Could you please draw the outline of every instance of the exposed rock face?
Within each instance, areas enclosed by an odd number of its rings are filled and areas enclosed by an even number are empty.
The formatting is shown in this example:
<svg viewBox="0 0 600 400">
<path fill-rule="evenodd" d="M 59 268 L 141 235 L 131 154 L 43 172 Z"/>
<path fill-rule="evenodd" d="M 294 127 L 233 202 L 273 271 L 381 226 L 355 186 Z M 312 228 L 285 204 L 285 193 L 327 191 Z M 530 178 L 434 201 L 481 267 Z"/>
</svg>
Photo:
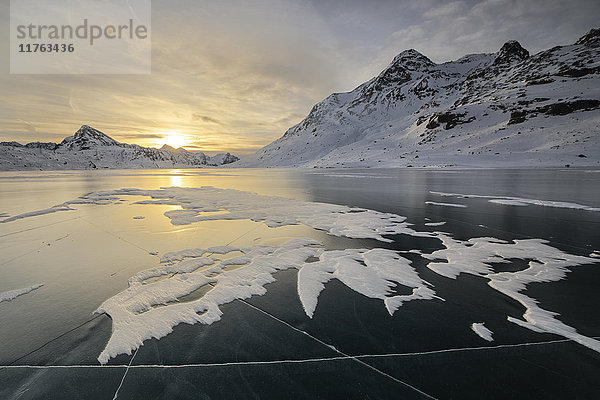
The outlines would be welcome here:
<svg viewBox="0 0 600 400">
<path fill-rule="evenodd" d="M 591 29 L 588 33 L 579 39 L 575 44 L 580 45 L 582 44 L 590 46 L 596 46 L 600 45 L 600 28 L 594 28 L 596 29 Z"/>
<path fill-rule="evenodd" d="M 518 41 L 509 41 L 502 46 L 499 52 L 494 61 L 494 65 L 505 64 L 510 64 L 514 62 L 518 62 L 524 60 L 529 57 L 529 51 L 523 48 Z"/>
</svg>

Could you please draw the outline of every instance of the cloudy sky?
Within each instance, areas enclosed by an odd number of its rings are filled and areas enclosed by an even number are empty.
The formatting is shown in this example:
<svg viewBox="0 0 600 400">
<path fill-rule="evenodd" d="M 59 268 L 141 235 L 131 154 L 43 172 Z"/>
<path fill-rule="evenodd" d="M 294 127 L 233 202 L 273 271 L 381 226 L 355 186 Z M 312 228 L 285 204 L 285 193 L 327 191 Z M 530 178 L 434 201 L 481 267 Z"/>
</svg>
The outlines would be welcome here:
<svg viewBox="0 0 600 400">
<path fill-rule="evenodd" d="M 333 92 L 347 91 L 376 75 L 402 50 L 415 48 L 436 62 L 452 60 L 468 53 L 496 52 L 506 40 L 515 39 L 533 53 L 558 45 L 572 43 L 596 24 L 600 9 L 598 0 L 563 1 L 547 0 L 488 0 L 484 1 L 390 0 L 353 1 L 331 0 L 176 0 L 152 1 L 152 74 L 146 75 L 9 75 L 9 0 L 0 0 L 0 49 L 5 56 L 0 59 L 0 141 L 58 141 L 74 132 L 81 124 L 89 124 L 121 141 L 149 146 L 161 146 L 169 134 L 184 137 L 187 148 L 213 152 L 225 150 L 240 154 L 251 152 L 277 138 L 306 115 L 314 104 Z"/>
</svg>

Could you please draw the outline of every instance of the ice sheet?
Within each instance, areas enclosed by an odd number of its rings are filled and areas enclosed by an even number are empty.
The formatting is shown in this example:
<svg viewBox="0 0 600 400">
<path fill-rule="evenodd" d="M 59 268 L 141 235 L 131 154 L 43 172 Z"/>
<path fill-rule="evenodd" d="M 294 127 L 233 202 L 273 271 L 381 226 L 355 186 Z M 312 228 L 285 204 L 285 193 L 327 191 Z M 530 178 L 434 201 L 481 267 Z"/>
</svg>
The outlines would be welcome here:
<svg viewBox="0 0 600 400">
<path fill-rule="evenodd" d="M 213 323 L 222 317 L 218 306 L 232 301 L 266 293 L 265 285 L 274 280 L 273 274 L 284 269 L 298 269 L 298 296 L 307 316 L 313 317 L 317 308 L 318 298 L 328 281 L 335 278 L 353 290 L 368 297 L 382 300 L 389 313 L 393 314 L 404 302 L 419 299 L 424 300 L 436 298 L 434 288 L 420 277 L 408 260 L 395 251 L 380 248 L 364 249 L 329 250 L 315 247 L 320 244 L 313 239 L 297 239 L 281 246 L 272 246 L 191 248 L 163 254 L 160 265 L 138 273 L 129 280 L 129 288 L 104 302 L 96 312 L 109 314 L 113 320 L 113 333 L 99 360 L 103 363 L 120 353 L 129 353 L 140 346 L 145 339 L 164 337 L 179 323 Z M 385 235 L 403 234 L 440 240 L 443 248 L 427 255 L 418 249 L 406 250 L 429 260 L 428 268 L 440 275 L 454 279 L 462 272 L 485 277 L 492 288 L 522 304 L 527 309 L 521 319 L 507 315 L 508 321 L 537 332 L 553 333 L 575 341 L 600 352 L 600 341 L 578 334 L 576 329 L 563 323 L 556 313 L 541 308 L 537 301 L 524 293 L 529 283 L 550 282 L 564 279 L 570 267 L 597 262 L 597 258 L 572 255 L 559 250 L 540 239 L 515 240 L 510 242 L 491 237 L 482 237 L 459 241 L 447 233 L 416 231 L 402 216 L 366 209 L 330 204 L 302 201 L 214 187 L 188 188 L 173 187 L 154 190 L 126 189 L 94 192 L 45 210 L 21 214 L 1 221 L 6 222 L 61 211 L 74 210 L 77 204 L 108 205 L 118 203 L 128 196 L 142 196 L 151 198 L 134 204 L 167 204 L 181 207 L 164 213 L 173 225 L 186 225 L 204 221 L 235 220 L 251 220 L 272 227 L 303 224 L 335 236 L 374 239 L 384 242 L 393 241 Z M 508 262 L 512 259 L 528 260 L 530 266 L 523 271 L 494 273 L 492 263 Z M 570 203 L 542 202 L 525 199 L 492 197 L 504 201 L 596 210 L 590 207 Z M 178 299 L 206 286 L 210 289 L 198 300 L 182 302 Z M 409 295 L 393 295 L 393 289 L 397 284 L 413 289 Z M 428 202 L 427 204 L 455 207 L 467 207 L 461 204 Z M 446 196 L 470 196 L 434 192 Z M 309 257 L 318 258 L 317 262 L 306 262 Z"/>
</svg>

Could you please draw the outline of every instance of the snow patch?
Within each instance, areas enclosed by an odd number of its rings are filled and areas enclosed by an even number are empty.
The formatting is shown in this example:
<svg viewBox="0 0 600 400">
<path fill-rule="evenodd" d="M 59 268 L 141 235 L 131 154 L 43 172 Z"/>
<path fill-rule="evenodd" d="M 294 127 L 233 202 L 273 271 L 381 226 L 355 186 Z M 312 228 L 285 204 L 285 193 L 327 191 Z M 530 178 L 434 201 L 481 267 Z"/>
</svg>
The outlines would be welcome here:
<svg viewBox="0 0 600 400">
<path fill-rule="evenodd" d="M 74 210 L 66 204 L 60 204 L 62 205 L 57 205 L 47 209 L 23 213 L 18 215 L 1 220 L 0 223 L 4 223 L 11 222 L 16 220 L 21 219 L 48 214 L 61 211 L 69 211 Z"/>
<path fill-rule="evenodd" d="M 128 288 L 104 302 L 95 312 L 109 314 L 113 323 L 112 336 L 98 359 L 103 364 L 116 355 L 123 353 L 130 354 L 146 340 L 152 338 L 160 338 L 170 333 L 173 327 L 181 323 L 193 323 L 211 324 L 221 319 L 222 313 L 218 306 L 237 300 L 266 294 L 265 285 L 275 281 L 274 274 L 279 271 L 293 268 L 299 270 L 297 288 L 299 297 L 308 316 L 312 317 L 317 305 L 317 300 L 327 281 L 336 278 L 352 289 L 368 297 L 382 300 L 389 313 L 393 314 L 405 301 L 437 298 L 430 284 L 420 278 L 408 260 L 402 257 L 395 251 L 384 249 L 353 249 L 328 251 L 314 246 L 322 244 L 312 239 L 295 239 L 280 246 L 265 246 L 237 247 L 221 246 L 219 255 L 242 251 L 243 256 L 222 260 L 197 256 L 177 262 L 142 271 L 130 278 Z M 179 299 L 203 287 L 210 288 L 200 299 L 184 302 Z M 412 288 L 413 293 L 409 295 L 395 295 L 390 291 L 397 283 Z M 201 254 L 198 248 L 189 252 L 180 250 L 179 254 Z M 305 261 L 311 257 L 318 257 L 319 261 L 310 263 Z M 232 265 L 241 265 L 235 270 L 226 269 Z M 169 275 L 161 280 L 148 280 Z M 168 260 L 173 256 L 162 259 Z"/>
<path fill-rule="evenodd" d="M 452 203 L 434 202 L 430 201 L 426 201 L 425 204 L 439 206 L 453 207 L 460 208 L 466 208 L 467 206 L 462 204 Z"/>
<path fill-rule="evenodd" d="M 548 245 L 546 241 L 539 239 L 515 240 L 511 243 L 494 238 L 473 238 L 466 241 L 456 240 L 445 234 L 437 233 L 445 248 L 421 256 L 431 260 L 446 260 L 446 262 L 431 261 L 427 267 L 443 276 L 454 279 L 462 272 L 483 277 L 489 280 L 488 284 L 497 291 L 521 303 L 526 309 L 522 320 L 508 316 L 507 320 L 536 332 L 552 333 L 575 341 L 595 351 L 600 352 L 600 341 L 577 333 L 576 329 L 563 323 L 557 318 L 558 314 L 541 308 L 536 300 L 523 293 L 528 284 L 563 280 L 569 271 L 568 267 L 594 263 L 597 259 L 569 254 Z M 510 262 L 510 259 L 530 260 L 528 268 L 517 272 L 494 272 L 490 264 Z"/>
<path fill-rule="evenodd" d="M 522 206 L 533 205 L 559 208 L 583 210 L 595 212 L 599 212 L 600 208 L 583 205 L 576 203 L 556 201 L 551 201 L 507 196 L 473 195 L 475 194 L 461 194 L 430 191 L 430 193 L 444 197 L 470 198 L 488 199 L 489 202 L 497 204 L 507 205 Z"/>
<path fill-rule="evenodd" d="M 490 331 L 486 326 L 485 328 L 484 323 L 474 323 L 471 325 L 471 329 L 479 336 L 483 339 L 490 342 L 493 341 L 492 335 L 492 331 Z"/>
<path fill-rule="evenodd" d="M 319 255 L 319 261 L 305 264 L 298 274 L 298 293 L 306 314 L 312 318 L 317 305 L 318 297 L 324 286 L 331 279 L 336 278 L 353 290 L 366 296 L 383 300 L 390 316 L 405 302 L 410 300 L 439 298 L 431 288 L 429 283 L 420 278 L 408 259 L 401 257 L 397 252 L 384 249 L 348 249 L 344 250 L 323 251 Z M 411 295 L 389 295 L 396 283 L 413 289 Z"/>
<path fill-rule="evenodd" d="M 7 302 L 12 300 L 19 296 L 27 294 L 43 286 L 43 284 L 38 284 L 25 288 L 12 290 L 1 293 L 0 294 L 0 303 L 3 302 Z"/>
</svg>

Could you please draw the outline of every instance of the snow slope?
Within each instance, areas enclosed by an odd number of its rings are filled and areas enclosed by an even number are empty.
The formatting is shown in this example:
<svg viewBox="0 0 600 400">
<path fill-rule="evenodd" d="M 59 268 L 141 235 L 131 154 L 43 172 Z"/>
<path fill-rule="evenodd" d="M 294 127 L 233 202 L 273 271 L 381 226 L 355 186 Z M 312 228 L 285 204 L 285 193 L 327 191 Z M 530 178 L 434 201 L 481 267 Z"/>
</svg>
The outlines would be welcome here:
<svg viewBox="0 0 600 400">
<path fill-rule="evenodd" d="M 200 167 L 210 165 L 221 165 L 235 161 L 239 158 L 228 153 L 220 154 L 210 157 L 201 152 L 191 152 L 182 148 L 176 149 L 166 145 L 159 149 L 118 142 L 107 135 L 87 125 L 83 125 L 74 135 L 66 138 L 60 144 L 35 142 L 22 145 L 16 142 L 0 142 L 0 170 L 16 170 L 39 169 L 47 170 L 66 169 L 126 168 L 179 168 Z"/>
<path fill-rule="evenodd" d="M 516 41 L 507 42 L 497 53 L 467 55 L 455 61 L 437 64 L 413 49 L 400 53 L 382 73 L 348 93 L 334 93 L 315 106 L 304 120 L 292 127 L 281 138 L 231 166 L 269 167 L 275 166 L 339 167 L 462 166 L 527 166 L 600 165 L 600 60 L 599 55 L 600 29 L 594 29 L 572 45 L 555 47 L 532 56 Z"/>
</svg>

